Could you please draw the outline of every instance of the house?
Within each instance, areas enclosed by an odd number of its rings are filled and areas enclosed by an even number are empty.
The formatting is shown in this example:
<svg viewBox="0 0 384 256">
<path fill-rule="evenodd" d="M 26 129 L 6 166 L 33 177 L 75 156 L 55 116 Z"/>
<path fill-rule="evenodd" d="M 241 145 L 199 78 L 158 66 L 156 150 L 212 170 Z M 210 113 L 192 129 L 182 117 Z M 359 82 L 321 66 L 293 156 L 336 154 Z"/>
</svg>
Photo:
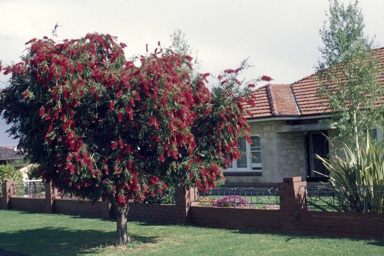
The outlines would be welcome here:
<svg viewBox="0 0 384 256">
<path fill-rule="evenodd" d="M 239 141 L 240 150 L 245 153 L 241 159 L 234 161 L 224 173 L 227 179 L 226 185 L 250 185 L 254 186 L 258 184 L 273 185 L 281 181 L 283 177 L 300 176 L 308 181 L 320 181 L 324 177 L 316 172 L 327 173 L 320 160 L 316 159 L 314 155 L 326 156 L 333 150 L 327 138 L 336 135 L 336 129 L 328 129 L 318 121 L 329 117 L 330 113 L 327 100 L 320 98 L 317 92 L 320 86 L 316 73 L 291 84 L 269 84 L 261 87 L 254 91 L 256 98 L 256 107 L 247 107 L 255 115 L 248 118 L 251 131 L 252 145 L 248 144 L 244 139 Z M 384 48 L 374 50 L 379 59 L 383 71 L 380 75 L 380 82 L 384 87 Z"/>
<path fill-rule="evenodd" d="M 12 148 L 8 147 L 0 146 L 0 165 L 10 164 L 14 166 L 15 167 L 20 167 L 24 165 L 24 160 L 23 162 L 24 156 L 20 154 Z"/>
</svg>

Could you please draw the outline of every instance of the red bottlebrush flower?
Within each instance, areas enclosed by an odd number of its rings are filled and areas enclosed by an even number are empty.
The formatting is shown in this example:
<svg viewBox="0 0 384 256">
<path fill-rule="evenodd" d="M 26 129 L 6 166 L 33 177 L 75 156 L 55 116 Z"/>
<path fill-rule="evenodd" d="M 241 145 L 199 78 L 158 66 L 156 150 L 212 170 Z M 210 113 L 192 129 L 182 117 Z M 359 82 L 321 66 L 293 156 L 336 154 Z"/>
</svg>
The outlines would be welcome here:
<svg viewBox="0 0 384 256">
<path fill-rule="evenodd" d="M 192 61 L 193 58 L 192 57 L 188 55 L 184 55 L 183 57 L 185 57 L 188 61 Z"/>
<path fill-rule="evenodd" d="M 123 149 L 124 148 L 124 144 L 123 140 L 119 140 L 119 145 L 120 149 Z"/>
<path fill-rule="evenodd" d="M 133 98 L 131 98 L 130 101 L 131 106 L 134 107 L 135 107 L 135 102 Z"/>
<path fill-rule="evenodd" d="M 116 149 L 117 147 L 117 143 L 118 142 L 114 141 L 112 143 L 112 149 Z"/>
<path fill-rule="evenodd" d="M 135 67 L 133 61 L 128 61 L 127 63 L 126 61 L 125 68 L 128 69 Z"/>
<path fill-rule="evenodd" d="M 210 114 L 211 110 L 210 108 L 207 108 L 205 111 L 204 115 L 207 116 Z"/>
<path fill-rule="evenodd" d="M 264 74 L 261 78 L 262 81 L 264 81 L 268 82 L 272 80 L 274 80 L 270 77 L 265 75 Z"/>
<path fill-rule="evenodd" d="M 136 101 L 140 101 L 140 96 L 138 92 L 139 91 L 134 91 L 135 99 Z"/>
<path fill-rule="evenodd" d="M 163 190 L 159 187 L 157 187 L 157 191 L 159 195 L 162 195 L 163 194 Z"/>
<path fill-rule="evenodd" d="M 196 180 L 198 181 L 196 183 L 199 190 L 203 190 L 201 189 L 203 188 L 200 180 Z"/>
<path fill-rule="evenodd" d="M 155 185 L 159 182 L 159 178 L 157 176 L 153 176 L 149 181 L 149 183 L 148 181 L 149 185 Z"/>
<path fill-rule="evenodd" d="M 122 91 L 119 91 L 116 95 L 117 98 L 120 98 L 122 95 Z"/>
<path fill-rule="evenodd" d="M 72 102 L 72 106 L 75 107 L 79 106 L 78 105 L 78 101 L 77 100 L 73 100 Z"/>
<path fill-rule="evenodd" d="M 6 75 L 10 72 L 11 68 L 9 67 L 8 67 L 4 69 L 4 73 L 2 74 Z"/>
<path fill-rule="evenodd" d="M 156 134 L 153 136 L 154 141 L 158 143 L 160 142 L 159 136 Z"/>
<path fill-rule="evenodd" d="M 119 194 L 117 198 L 117 201 L 118 203 L 121 207 L 125 207 L 126 203 L 126 200 L 124 196 L 125 195 Z"/>
<path fill-rule="evenodd" d="M 132 122 L 133 118 L 133 112 L 130 106 L 128 105 L 127 104 L 125 108 L 127 113 L 128 113 L 129 117 L 129 118 Z"/>
<path fill-rule="evenodd" d="M 124 48 L 127 47 L 127 44 L 123 43 L 120 43 L 120 47 Z"/>
<path fill-rule="evenodd" d="M 44 107 L 41 107 L 39 111 L 39 115 L 40 117 L 43 116 L 44 112 Z"/>
<path fill-rule="evenodd" d="M 25 43 L 25 45 L 26 45 L 34 42 L 38 39 L 34 38 Z"/>
<path fill-rule="evenodd" d="M 255 87 L 255 84 L 248 84 L 248 87 L 253 88 Z"/>
<path fill-rule="evenodd" d="M 126 148 L 126 150 L 130 153 L 134 152 L 133 151 L 133 147 L 131 145 L 127 145 Z"/>
<path fill-rule="evenodd" d="M 240 67 L 235 70 L 236 73 L 242 70 L 243 68 L 244 67 Z"/>
<path fill-rule="evenodd" d="M 25 100 L 28 96 L 28 91 L 24 91 L 23 93 L 23 97 Z"/>
<path fill-rule="evenodd" d="M 202 168 L 204 169 L 200 170 L 200 173 L 202 177 L 205 177 L 208 173 L 207 169 L 206 168 Z"/>
<path fill-rule="evenodd" d="M 211 74 L 209 73 L 204 73 L 206 74 L 201 74 L 203 80 L 207 82 L 207 77 Z"/>
<path fill-rule="evenodd" d="M 66 86 L 63 90 L 63 95 L 66 100 L 70 99 L 69 98 L 69 92 L 67 87 Z"/>
<path fill-rule="evenodd" d="M 119 112 L 118 117 L 118 121 L 121 122 L 123 118 L 123 113 L 121 112 Z"/>
<path fill-rule="evenodd" d="M 110 102 L 110 110 L 114 110 L 115 109 L 114 106 L 114 102 L 112 99 Z"/>
<path fill-rule="evenodd" d="M 177 151 L 172 151 L 171 153 L 172 157 L 176 160 L 178 159 L 179 155 Z"/>
<path fill-rule="evenodd" d="M 224 72 L 228 74 L 236 72 L 234 69 L 228 69 L 224 70 Z"/>
<path fill-rule="evenodd" d="M 150 125 L 153 125 L 156 130 L 159 130 L 159 124 L 157 119 L 156 118 L 156 117 L 151 116 L 149 122 Z"/>
<path fill-rule="evenodd" d="M 160 161 L 163 162 L 164 162 L 165 158 L 164 160 L 164 154 L 162 153 L 160 153 L 159 156 Z"/>
</svg>

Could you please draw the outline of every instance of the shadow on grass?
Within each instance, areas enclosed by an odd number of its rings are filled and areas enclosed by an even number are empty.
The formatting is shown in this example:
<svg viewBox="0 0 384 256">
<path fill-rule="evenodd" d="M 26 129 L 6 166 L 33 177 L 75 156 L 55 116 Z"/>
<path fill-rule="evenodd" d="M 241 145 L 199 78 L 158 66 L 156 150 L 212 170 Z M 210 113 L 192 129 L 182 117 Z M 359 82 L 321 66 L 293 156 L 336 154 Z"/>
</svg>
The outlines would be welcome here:
<svg viewBox="0 0 384 256">
<path fill-rule="evenodd" d="M 6 251 L 8 253 L 15 253 L 23 255 L 66 255 L 89 254 L 97 253 L 102 247 L 114 245 L 116 240 L 116 232 L 105 232 L 94 230 L 82 230 L 62 228 L 40 228 L 42 229 L 25 230 L 21 230 L 17 232 L 7 233 L 0 233 L 0 250 Z M 143 237 L 133 234 L 131 234 L 132 241 L 142 243 L 156 243 L 156 237 Z"/>
<path fill-rule="evenodd" d="M 377 241 L 369 242 L 366 244 L 372 245 L 384 247 L 384 240 L 380 241 Z"/>
</svg>

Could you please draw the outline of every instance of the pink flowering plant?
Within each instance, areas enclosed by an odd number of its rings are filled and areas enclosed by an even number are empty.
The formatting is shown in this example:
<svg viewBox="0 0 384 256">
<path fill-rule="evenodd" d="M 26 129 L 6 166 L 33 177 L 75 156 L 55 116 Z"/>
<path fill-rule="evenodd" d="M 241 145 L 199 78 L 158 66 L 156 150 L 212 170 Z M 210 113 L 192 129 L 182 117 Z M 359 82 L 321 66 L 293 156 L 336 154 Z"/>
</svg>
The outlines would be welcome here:
<svg viewBox="0 0 384 256">
<path fill-rule="evenodd" d="M 254 208 L 256 207 L 252 204 L 245 198 L 238 195 L 229 195 L 227 196 L 226 196 L 217 200 L 212 205 L 212 206 L 217 207 L 223 207 L 242 208 Z"/>
</svg>

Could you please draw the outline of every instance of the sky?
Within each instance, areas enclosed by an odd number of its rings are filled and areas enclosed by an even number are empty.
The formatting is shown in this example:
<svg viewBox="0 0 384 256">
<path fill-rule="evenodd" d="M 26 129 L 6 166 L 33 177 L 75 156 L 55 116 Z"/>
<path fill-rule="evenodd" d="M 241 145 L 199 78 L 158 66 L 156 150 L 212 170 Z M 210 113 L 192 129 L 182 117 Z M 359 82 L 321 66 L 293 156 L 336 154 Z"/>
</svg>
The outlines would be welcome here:
<svg viewBox="0 0 384 256">
<path fill-rule="evenodd" d="M 248 58 L 248 63 L 252 66 L 241 75 L 246 80 L 266 75 L 271 76 L 274 84 L 283 84 L 292 83 L 312 74 L 320 58 L 319 47 L 323 46 L 319 32 L 327 18 L 326 13 L 329 7 L 329 0 L 172 0 L 61 0 L 0 0 L 0 58 L 3 66 L 20 61 L 20 57 L 25 49 L 25 43 L 32 38 L 52 37 L 52 30 L 55 24 L 59 25 L 55 41 L 82 37 L 90 32 L 107 33 L 118 37 L 118 41 L 127 43 L 126 57 L 145 53 L 146 44 L 152 49 L 156 48 L 159 40 L 164 48 L 171 44 L 170 35 L 179 28 L 184 34 L 194 54 L 201 62 L 199 72 L 204 73 L 208 72 L 216 76 L 225 69 L 238 67 L 243 60 Z M 384 47 L 384 0 L 360 0 L 359 5 L 362 10 L 366 27 L 365 34 L 374 38 L 378 47 Z M 3 119 L 0 119 L 0 146 L 13 146 L 17 143 L 3 133 L 7 129 Z M 0 88 L 6 87 L 8 77 L 0 76 Z M 345 0 L 340 2 L 349 3 Z"/>
</svg>

